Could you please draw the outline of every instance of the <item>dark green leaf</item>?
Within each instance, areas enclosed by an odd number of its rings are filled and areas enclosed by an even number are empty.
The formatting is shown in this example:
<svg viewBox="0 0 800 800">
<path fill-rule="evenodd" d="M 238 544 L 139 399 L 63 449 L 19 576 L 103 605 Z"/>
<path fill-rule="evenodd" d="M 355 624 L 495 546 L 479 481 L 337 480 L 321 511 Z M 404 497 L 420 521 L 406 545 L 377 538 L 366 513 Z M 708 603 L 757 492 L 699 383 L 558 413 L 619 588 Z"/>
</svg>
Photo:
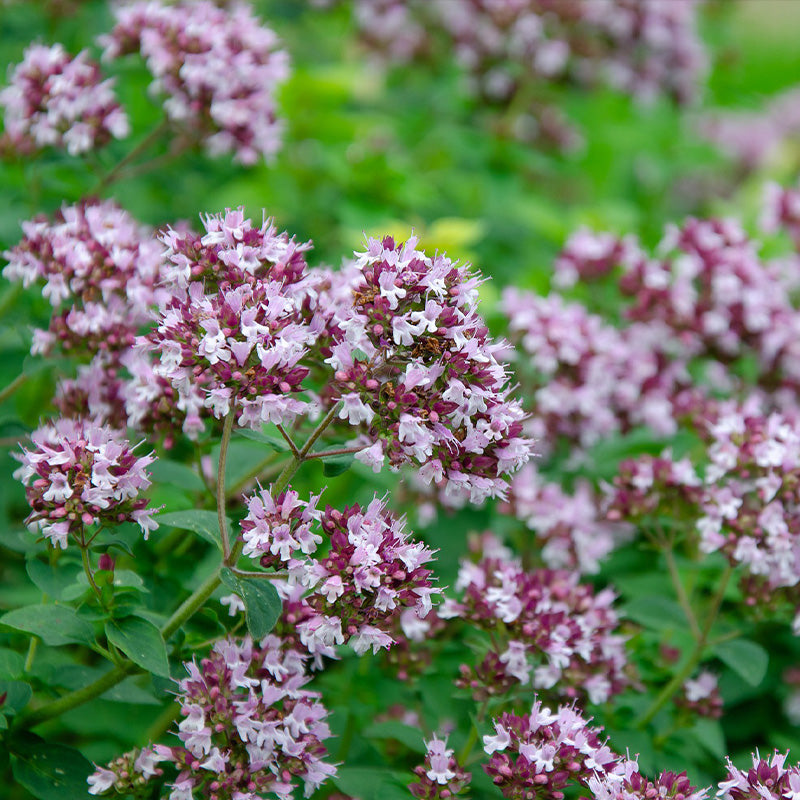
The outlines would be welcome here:
<svg viewBox="0 0 800 800">
<path fill-rule="evenodd" d="M 400 742 L 413 751 L 422 754 L 426 753 L 426 749 L 421 731 L 418 729 L 395 720 L 387 720 L 369 725 L 363 732 L 363 736 L 368 739 L 394 739 Z"/>
<path fill-rule="evenodd" d="M 212 511 L 197 509 L 193 510 L 179 511 L 157 515 L 154 519 L 161 525 L 193 531 L 209 542 L 214 544 L 221 549 L 221 540 L 217 513 Z M 228 526 L 230 526 L 230 519 L 226 518 Z"/>
<path fill-rule="evenodd" d="M 26 568 L 31 581 L 45 594 L 51 599 L 57 600 L 63 599 L 62 595 L 66 589 L 74 584 L 79 574 L 85 577 L 81 566 L 74 562 L 62 563 L 54 566 L 34 558 L 27 560 Z"/>
<path fill-rule="evenodd" d="M 713 649 L 714 654 L 749 684 L 753 686 L 759 685 L 765 676 L 769 660 L 769 656 L 766 650 L 754 642 L 747 640 L 738 639 L 717 644 Z"/>
<path fill-rule="evenodd" d="M 354 462 L 354 458 L 351 456 L 347 456 L 343 457 L 340 457 L 323 460 L 323 474 L 327 477 L 335 477 L 344 473 L 351 467 Z"/>
<path fill-rule="evenodd" d="M 336 776 L 331 779 L 335 786 L 345 794 L 365 800 L 382 800 L 391 796 L 393 800 L 396 795 L 396 781 L 391 771 L 387 769 L 378 767 L 338 767 Z M 403 796 L 408 797 L 409 793 L 406 789 Z"/>
<path fill-rule="evenodd" d="M 90 645 L 94 643 L 94 633 L 91 625 L 70 607 L 57 605 L 31 605 L 11 611 L 0 617 L 0 624 L 18 630 L 24 631 L 39 636 L 47 645 L 56 646 L 76 643 Z"/>
<path fill-rule="evenodd" d="M 169 677 L 169 667 L 166 647 L 161 633 L 152 623 L 138 617 L 131 616 L 120 620 L 112 620 L 107 623 L 105 628 L 107 639 L 139 666 L 151 673 L 165 677 Z"/>
<path fill-rule="evenodd" d="M 222 570 L 220 575 L 223 585 L 238 595 L 243 601 L 245 605 L 245 614 L 248 630 L 255 639 L 260 639 L 270 632 L 276 623 L 282 609 L 282 603 L 273 584 L 268 579 L 242 578 L 238 577 L 228 568 Z"/>
<path fill-rule="evenodd" d="M 658 630 L 669 628 L 685 628 L 687 624 L 683 611 L 678 603 L 671 599 L 660 595 L 646 595 L 637 598 L 626 604 L 623 610 L 624 615 L 647 628 Z"/>
<path fill-rule="evenodd" d="M 200 492 L 205 490 L 205 486 L 201 478 L 187 465 L 172 460 L 159 458 L 149 467 L 152 480 L 157 483 L 166 484 L 193 492 Z"/>
<path fill-rule="evenodd" d="M 14 778 L 39 800 L 86 800 L 88 792 L 87 778 L 93 771 L 93 765 L 78 751 L 60 744 L 50 743 L 30 734 L 25 733 L 17 736 L 8 745 L 16 757 L 12 765 Z"/>
<path fill-rule="evenodd" d="M 9 680 L 0 680 L 0 696 L 6 694 L 5 702 L 0 706 L 0 710 L 7 714 L 17 712 L 26 706 L 31 697 L 32 693 L 31 687 L 28 684 L 21 681 Z"/>
</svg>

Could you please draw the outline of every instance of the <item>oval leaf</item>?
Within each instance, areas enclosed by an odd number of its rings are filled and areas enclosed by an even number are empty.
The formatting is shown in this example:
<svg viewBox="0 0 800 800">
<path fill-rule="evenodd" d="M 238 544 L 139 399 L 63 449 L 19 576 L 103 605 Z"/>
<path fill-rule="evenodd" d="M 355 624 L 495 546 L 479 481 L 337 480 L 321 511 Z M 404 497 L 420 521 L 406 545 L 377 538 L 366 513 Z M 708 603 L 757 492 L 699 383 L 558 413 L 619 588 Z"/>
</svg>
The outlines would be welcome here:
<svg viewBox="0 0 800 800">
<path fill-rule="evenodd" d="M 767 669 L 769 658 L 767 651 L 759 645 L 749 640 L 739 639 L 721 643 L 714 647 L 714 654 L 748 683 L 753 686 L 759 685 L 765 676 Z"/>
<path fill-rule="evenodd" d="M 235 575 L 231 570 L 226 568 L 221 571 L 220 575 L 222 583 L 241 598 L 245 606 L 245 616 L 248 629 L 255 639 L 261 639 L 269 633 L 276 623 L 282 609 L 282 602 L 273 584 L 268 579 L 241 578 Z"/>
<path fill-rule="evenodd" d="M 153 674 L 169 678 L 169 667 L 166 646 L 159 630 L 152 623 L 138 617 L 131 616 L 120 620 L 112 620 L 107 623 L 105 628 L 107 639 L 139 666 Z"/>
<path fill-rule="evenodd" d="M 66 606 L 54 605 L 33 605 L 13 610 L 0 617 L 0 624 L 38 636 L 48 645 L 55 646 L 70 644 L 93 644 L 95 639 L 93 629 L 89 622 L 78 616 L 74 609 Z"/>
<path fill-rule="evenodd" d="M 63 745 L 47 742 L 32 734 L 25 733 L 14 736 L 14 741 L 9 743 L 10 748 L 16 757 L 13 763 L 13 774 L 17 781 L 39 800 L 85 800 L 88 792 L 87 778 L 93 771 L 93 765 L 78 751 Z"/>
<path fill-rule="evenodd" d="M 194 509 L 190 510 L 171 512 L 159 515 L 155 518 L 160 525 L 193 531 L 208 541 L 221 549 L 221 538 L 217 513 L 207 510 Z M 230 527 L 230 519 L 226 518 L 227 523 Z"/>
</svg>

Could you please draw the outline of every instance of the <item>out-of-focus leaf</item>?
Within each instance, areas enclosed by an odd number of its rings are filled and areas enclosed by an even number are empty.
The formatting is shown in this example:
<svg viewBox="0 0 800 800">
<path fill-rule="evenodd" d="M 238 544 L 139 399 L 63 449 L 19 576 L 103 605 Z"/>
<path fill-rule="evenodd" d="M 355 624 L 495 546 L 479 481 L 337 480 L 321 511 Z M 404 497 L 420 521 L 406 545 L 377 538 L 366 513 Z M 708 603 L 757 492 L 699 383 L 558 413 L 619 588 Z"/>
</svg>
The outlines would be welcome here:
<svg viewBox="0 0 800 800">
<path fill-rule="evenodd" d="M 160 525 L 193 531 L 209 542 L 215 545 L 221 549 L 221 539 L 217 513 L 212 511 L 199 509 L 171 512 L 157 515 L 155 519 Z M 226 518 L 228 526 L 230 526 L 230 519 Z"/>
<path fill-rule="evenodd" d="M 149 467 L 152 480 L 158 483 L 163 483 L 193 492 L 199 492 L 205 489 L 202 479 L 187 465 L 172 460 L 159 458 Z"/>
<path fill-rule="evenodd" d="M 716 645 L 713 649 L 714 654 L 748 683 L 753 686 L 759 685 L 765 676 L 769 660 L 769 654 L 764 648 L 752 641 L 741 639 L 737 639 Z"/>
</svg>

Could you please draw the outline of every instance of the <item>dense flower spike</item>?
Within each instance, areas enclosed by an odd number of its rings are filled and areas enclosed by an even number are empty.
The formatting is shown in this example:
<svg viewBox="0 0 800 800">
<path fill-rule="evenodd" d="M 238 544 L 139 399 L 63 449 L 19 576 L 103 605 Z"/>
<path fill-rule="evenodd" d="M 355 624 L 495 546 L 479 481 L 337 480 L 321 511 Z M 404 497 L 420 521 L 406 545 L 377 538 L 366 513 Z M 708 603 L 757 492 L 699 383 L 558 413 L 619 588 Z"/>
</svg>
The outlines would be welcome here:
<svg viewBox="0 0 800 800">
<path fill-rule="evenodd" d="M 52 46 L 33 44 L 26 49 L 22 62 L 10 70 L 10 84 L 0 92 L 0 104 L 5 110 L 4 122 L 5 130 L 0 142 L 0 152 L 7 150 L 26 155 L 49 146 L 64 148 L 72 155 L 82 154 L 104 145 L 112 138 L 123 138 L 128 135 L 129 127 L 127 117 L 117 102 L 112 89 L 113 79 L 103 80 L 98 66 L 83 52 L 72 58 L 59 43 Z"/>
<path fill-rule="evenodd" d="M 234 409 L 240 426 L 259 428 L 263 422 L 288 423 L 307 406 L 296 396 L 309 369 L 299 364 L 314 336 L 300 316 L 301 290 L 297 285 L 306 268 L 302 253 L 309 245 L 298 245 L 285 234 L 278 234 L 268 221 L 256 229 L 240 209 L 204 218 L 205 236 L 169 230 L 162 238 L 167 247 L 165 275 L 173 284 L 173 293 L 161 302 L 157 329 L 139 342 L 142 351 L 157 351 L 159 359 L 152 371 L 172 385 L 188 410 L 194 411 L 198 393 L 212 414 L 220 419 Z"/>
<path fill-rule="evenodd" d="M 48 352 L 57 345 L 71 352 L 104 352 L 118 354 L 132 345 L 140 327 L 151 322 L 151 309 L 157 301 L 161 248 L 149 230 L 137 224 L 128 213 L 111 201 L 91 202 L 62 207 L 52 222 L 42 218 L 22 223 L 24 238 L 13 248 L 2 255 L 9 261 L 2 274 L 10 280 L 21 280 L 25 286 L 44 280 L 43 294 L 58 311 L 51 320 L 49 331 L 35 331 L 32 350 L 37 353 Z"/>
<path fill-rule="evenodd" d="M 608 589 L 596 594 L 590 586 L 580 584 L 576 573 L 543 569 L 530 572 L 491 536 L 485 536 L 482 543 L 485 552 L 479 562 L 463 561 L 455 587 L 464 593 L 460 603 L 449 598 L 439 613 L 446 617 L 458 616 L 471 624 L 496 633 L 502 631 L 475 676 L 463 667 L 461 684 L 479 693 L 493 693 L 492 683 L 507 685 L 512 680 L 572 697 L 581 694 L 594 703 L 603 703 L 627 684 L 625 669 L 627 662 L 623 637 L 615 632 L 620 621 L 612 607 L 614 593 Z M 481 676 L 487 677 L 494 672 L 487 687 Z"/>
<path fill-rule="evenodd" d="M 120 432 L 90 420 L 57 419 L 53 424 L 44 425 L 30 436 L 34 447 L 17 457 L 22 465 L 14 474 L 27 488 L 27 498 L 32 510 L 26 522 L 40 529 L 52 544 L 66 549 L 69 536 L 75 536 L 82 544 L 85 530 L 96 524 L 116 525 L 125 521 L 137 522 L 146 536 L 158 525 L 152 517 L 156 510 L 146 508 L 149 501 L 138 495 L 151 484 L 145 467 L 155 461 L 153 454 L 137 457 Z"/>
<path fill-rule="evenodd" d="M 508 318 L 513 341 L 518 341 L 522 353 L 517 358 L 518 374 L 530 397 L 529 408 L 533 413 L 532 431 L 536 438 L 553 443 L 558 436 L 565 436 L 585 448 L 614 433 L 625 432 L 638 425 L 647 425 L 660 434 L 669 435 L 676 431 L 672 400 L 689 379 L 679 360 L 670 361 L 659 349 L 664 339 L 657 326 L 636 325 L 620 331 L 612 327 L 577 303 L 566 303 L 557 295 L 542 297 L 510 288 L 504 291 L 501 309 Z"/>
<path fill-rule="evenodd" d="M 506 798 L 551 797 L 555 800 L 563 800 L 565 790 L 572 781 L 586 785 L 592 776 L 615 770 L 619 758 L 599 738 L 601 730 L 590 725 L 573 706 L 562 706 L 554 713 L 536 700 L 530 713 L 522 716 L 506 713 L 494 722 L 494 734 L 483 736 L 484 752 L 491 757 L 483 767 Z"/>
<path fill-rule="evenodd" d="M 559 569 L 574 569 L 582 573 L 597 573 L 600 564 L 621 541 L 629 536 L 628 526 L 609 522 L 600 511 L 599 501 L 588 482 L 578 482 L 571 494 L 566 493 L 559 484 L 545 481 L 529 463 L 512 480 L 509 501 L 502 509 L 523 521 L 543 544 L 540 556 L 549 567 Z"/>
<path fill-rule="evenodd" d="M 427 752 L 424 764 L 416 767 L 414 771 L 419 780 L 408 787 L 412 795 L 421 800 L 436 800 L 454 797 L 467 790 L 471 780 L 471 774 L 463 770 L 459 765 L 453 755 L 454 750 L 447 748 L 447 739 L 439 739 L 435 734 L 430 741 L 425 742 Z"/>
<path fill-rule="evenodd" d="M 354 282 L 350 304 L 338 307 L 327 328 L 334 333 L 328 361 L 334 371 L 334 381 L 327 391 L 330 402 L 341 401 L 339 417 L 364 429 L 363 449 L 356 457 L 378 470 L 384 462 L 395 468 L 405 464 L 415 465 L 425 483 L 441 484 L 449 496 L 467 496 L 476 503 L 492 496 L 504 496 L 507 486 L 504 476 L 519 469 L 531 456 L 531 442 L 521 435 L 523 414 L 519 402 L 510 399 L 506 367 L 497 359 L 505 345 L 489 338 L 486 326 L 475 310 L 481 278 L 440 254 L 432 258 L 417 250 L 415 237 L 401 246 L 390 237 L 369 241 L 367 251 L 358 255 L 359 276 Z"/>
<path fill-rule="evenodd" d="M 218 642 L 199 666 L 193 662 L 185 665 L 190 676 L 179 682 L 178 700 L 184 718 L 177 728 L 181 746 L 156 745 L 144 751 L 152 756 L 136 758 L 135 769 L 147 780 L 161 773 L 151 762 L 170 762 L 179 772 L 171 785 L 170 800 L 194 797 L 215 800 L 253 800 L 268 794 L 290 800 L 298 783 L 302 783 L 307 797 L 337 770 L 322 759 L 327 755 L 322 742 L 330 736 L 326 712 L 318 693 L 306 689 L 305 656 L 287 647 L 273 634 L 256 645 L 251 640 Z M 122 780 L 130 780 L 129 772 L 122 776 L 112 761 L 109 769 L 99 769 L 89 780 L 94 794 L 106 793 L 113 789 L 126 790 Z M 147 766 L 149 774 L 143 773 L 142 766 Z"/>
<path fill-rule="evenodd" d="M 669 95 L 682 102 L 693 97 L 706 61 L 695 28 L 695 0 L 580 0 L 568 3 L 554 3 L 549 0 L 525 0 L 498 2 L 490 0 L 355 0 L 352 6 L 365 43 L 381 58 L 405 63 L 452 52 L 469 77 L 469 91 L 486 102 L 525 110 L 512 124 L 516 134 L 569 146 L 575 144 L 575 135 L 562 120 L 557 106 L 548 96 L 556 84 L 567 81 L 580 85 L 604 83 L 648 102 L 660 95 Z"/>
<path fill-rule="evenodd" d="M 719 783 L 718 796 L 725 800 L 777 800 L 795 797 L 800 791 L 800 770 L 798 766 L 786 767 L 785 763 L 788 753 L 774 752 L 771 757 L 764 759 L 757 751 L 752 756 L 752 768 L 747 771 L 737 768 L 727 759 L 728 773 L 725 780 Z"/>
<path fill-rule="evenodd" d="M 246 551 L 264 566 L 288 568 L 289 582 L 306 588 L 305 596 L 293 599 L 302 607 L 292 610 L 301 643 L 312 653 L 347 642 L 359 653 L 391 647 L 392 619 L 409 608 L 422 618 L 431 610 L 431 597 L 438 592 L 430 583 L 431 571 L 424 566 L 432 559 L 433 553 L 423 545 L 408 539 L 402 522 L 388 512 L 383 501 L 375 498 L 365 509 L 355 504 L 342 512 L 328 507 L 322 515 L 316 510 L 317 496 L 305 503 L 290 489 L 274 499 L 264 490 L 248 499 L 248 516 L 241 522 Z M 315 553 L 324 538 L 311 529 L 316 521 L 328 544 L 326 555 L 319 557 Z"/>
<path fill-rule="evenodd" d="M 261 158 L 271 158 L 280 147 L 281 124 L 277 118 L 275 95 L 277 87 L 288 77 L 288 55 L 280 48 L 276 35 L 261 23 L 246 3 L 236 3 L 222 9 L 209 0 L 166 4 L 153 0 L 144 0 L 117 7 L 116 25 L 110 34 L 101 38 L 107 59 L 137 52 L 141 54 L 154 78 L 153 91 L 166 97 L 164 105 L 168 118 L 188 136 L 199 137 L 212 155 L 231 152 L 242 164 L 252 164 Z"/>
</svg>

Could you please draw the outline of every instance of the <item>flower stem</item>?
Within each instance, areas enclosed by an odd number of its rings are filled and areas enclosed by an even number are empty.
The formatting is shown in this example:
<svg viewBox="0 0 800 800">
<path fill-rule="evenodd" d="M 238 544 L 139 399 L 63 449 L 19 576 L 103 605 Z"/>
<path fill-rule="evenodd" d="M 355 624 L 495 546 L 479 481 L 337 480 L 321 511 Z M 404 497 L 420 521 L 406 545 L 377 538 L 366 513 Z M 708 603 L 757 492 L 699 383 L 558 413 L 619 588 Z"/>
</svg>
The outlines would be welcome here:
<svg viewBox="0 0 800 800">
<path fill-rule="evenodd" d="M 9 397 L 28 380 L 28 375 L 24 373 L 21 373 L 0 391 L 0 404 Z"/>
<path fill-rule="evenodd" d="M 85 542 L 81 538 L 80 547 L 82 560 L 84 571 L 91 586 L 102 608 L 106 607 L 101 592 L 94 578 L 94 575 L 89 561 L 88 548 Z"/>
<path fill-rule="evenodd" d="M 169 126 L 169 120 L 166 117 L 117 162 L 97 183 L 90 194 L 98 194 L 116 181 L 120 174 L 126 167 L 143 153 L 153 144 L 157 141 L 161 134 L 167 130 Z"/>
<path fill-rule="evenodd" d="M 356 447 L 351 447 L 327 450 L 310 453 L 305 457 L 308 459 L 325 459 L 323 458 L 342 455 L 353 454 L 358 452 L 363 449 L 363 446 L 354 446 Z"/>
<path fill-rule="evenodd" d="M 700 627 L 679 573 L 673 550 L 671 546 L 667 546 L 664 550 L 664 554 L 674 589 L 678 600 L 684 612 L 696 642 L 701 638 L 701 632 Z"/>
<path fill-rule="evenodd" d="M 679 670 L 662 690 L 648 709 L 637 721 L 635 727 L 642 728 L 648 724 L 671 698 L 681 686 L 691 675 L 701 660 L 709 640 L 709 634 L 718 614 L 733 568 L 729 565 L 723 574 L 716 592 L 712 598 L 707 618 L 693 649 L 683 667 Z"/>
<path fill-rule="evenodd" d="M 223 551 L 223 557 L 227 560 L 230 555 L 230 545 L 226 519 L 226 504 L 225 483 L 227 454 L 235 418 L 235 408 L 231 408 L 225 419 L 220 446 L 218 465 L 216 493 L 218 519 Z"/>
</svg>

